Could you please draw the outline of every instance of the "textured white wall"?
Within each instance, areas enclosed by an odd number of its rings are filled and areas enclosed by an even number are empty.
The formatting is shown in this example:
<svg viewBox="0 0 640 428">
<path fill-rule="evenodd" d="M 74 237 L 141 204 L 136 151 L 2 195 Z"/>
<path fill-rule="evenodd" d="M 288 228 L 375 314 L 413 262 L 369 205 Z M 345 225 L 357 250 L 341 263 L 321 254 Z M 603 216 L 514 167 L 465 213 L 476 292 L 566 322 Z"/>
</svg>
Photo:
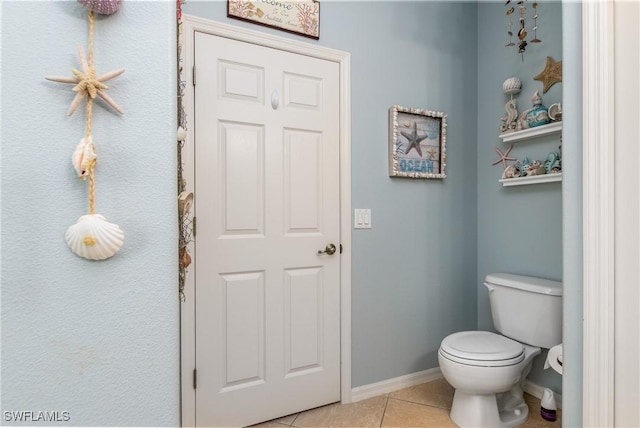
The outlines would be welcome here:
<svg viewBox="0 0 640 428">
<path fill-rule="evenodd" d="M 112 259 L 94 263 L 71 254 L 63 239 L 66 228 L 87 211 L 87 183 L 76 178 L 69 156 L 84 133 L 84 110 L 69 118 L 65 114 L 74 95 L 70 86 L 44 81 L 44 75 L 71 75 L 71 67 L 79 68 L 77 46 L 88 42 L 87 10 L 74 1 L 50 2 L 2 1 L 1 26 L 1 142 L 2 322 L 1 397 L 2 423 L 8 423 L 5 411 L 68 411 L 71 425 L 175 426 L 179 424 L 179 326 L 177 290 L 176 160 L 175 139 L 175 1 L 127 1 L 116 15 L 96 19 L 95 57 L 98 73 L 124 67 L 125 74 L 111 81 L 108 93 L 126 110 L 122 117 L 99 104 L 94 110 L 94 139 L 100 156 L 97 171 L 97 211 L 121 226 L 126 235 L 124 248 Z"/>
</svg>

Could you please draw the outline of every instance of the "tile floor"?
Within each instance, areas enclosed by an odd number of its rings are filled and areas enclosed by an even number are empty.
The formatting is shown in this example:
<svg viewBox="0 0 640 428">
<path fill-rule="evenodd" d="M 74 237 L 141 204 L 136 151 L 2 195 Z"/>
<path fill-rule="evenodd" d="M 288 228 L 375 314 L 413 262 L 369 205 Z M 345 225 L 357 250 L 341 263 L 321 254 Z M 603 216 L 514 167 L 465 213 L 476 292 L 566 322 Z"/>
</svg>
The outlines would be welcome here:
<svg viewBox="0 0 640 428">
<path fill-rule="evenodd" d="M 271 427 L 275 428 L 292 427 L 436 427 L 457 427 L 449 418 L 449 412 L 453 398 L 454 390 L 444 379 L 440 379 L 350 404 L 336 403 L 260 424 L 252 427 Z M 558 412 L 558 421 L 550 422 L 540 418 L 540 400 L 526 393 L 525 397 L 530 409 L 529 420 L 521 427 L 561 427 L 561 411 Z"/>
</svg>

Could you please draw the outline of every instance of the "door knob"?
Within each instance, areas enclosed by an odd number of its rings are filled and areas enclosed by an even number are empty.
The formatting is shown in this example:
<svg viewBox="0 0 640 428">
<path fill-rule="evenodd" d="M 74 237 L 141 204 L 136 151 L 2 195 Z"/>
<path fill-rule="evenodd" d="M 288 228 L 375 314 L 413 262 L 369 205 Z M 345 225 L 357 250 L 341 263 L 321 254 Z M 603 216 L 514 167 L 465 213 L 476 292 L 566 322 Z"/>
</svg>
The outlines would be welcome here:
<svg viewBox="0 0 640 428">
<path fill-rule="evenodd" d="M 336 246 L 333 244 L 331 243 L 326 246 L 324 252 L 323 250 L 319 250 L 317 251 L 317 255 L 325 254 L 329 255 L 333 255 L 336 251 Z"/>
</svg>

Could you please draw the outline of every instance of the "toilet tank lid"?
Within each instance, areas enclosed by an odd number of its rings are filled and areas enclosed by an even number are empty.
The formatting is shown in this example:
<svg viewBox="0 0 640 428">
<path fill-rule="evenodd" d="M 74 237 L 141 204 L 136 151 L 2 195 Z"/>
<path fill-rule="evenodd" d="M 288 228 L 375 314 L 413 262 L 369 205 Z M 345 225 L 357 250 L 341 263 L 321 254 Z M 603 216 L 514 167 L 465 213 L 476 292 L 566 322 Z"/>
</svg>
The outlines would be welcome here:
<svg viewBox="0 0 640 428">
<path fill-rule="evenodd" d="M 486 276 L 485 280 L 485 284 L 492 285 L 497 285 L 514 288 L 536 293 L 558 296 L 562 296 L 563 291 L 561 282 L 534 277 L 504 273 L 494 273 Z"/>
</svg>

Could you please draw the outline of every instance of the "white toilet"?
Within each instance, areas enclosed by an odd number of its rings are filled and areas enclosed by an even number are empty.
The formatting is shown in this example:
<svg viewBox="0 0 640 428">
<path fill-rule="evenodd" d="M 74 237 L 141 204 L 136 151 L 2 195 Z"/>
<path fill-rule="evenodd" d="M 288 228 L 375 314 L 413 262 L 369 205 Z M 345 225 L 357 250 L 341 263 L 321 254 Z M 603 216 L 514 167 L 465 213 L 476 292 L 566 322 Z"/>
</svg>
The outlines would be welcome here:
<svg viewBox="0 0 640 428">
<path fill-rule="evenodd" d="M 502 273 L 486 275 L 484 284 L 488 289 L 494 328 L 503 335 L 484 331 L 464 331 L 449 335 L 442 341 L 438 356 L 440 367 L 445 379 L 456 389 L 450 416 L 455 423 L 462 427 L 514 427 L 527 421 L 529 410 L 523 398 L 522 386 L 531 369 L 533 358 L 541 352 L 541 348 L 549 348 L 562 342 L 562 286 L 560 282 L 525 276 Z"/>
</svg>

